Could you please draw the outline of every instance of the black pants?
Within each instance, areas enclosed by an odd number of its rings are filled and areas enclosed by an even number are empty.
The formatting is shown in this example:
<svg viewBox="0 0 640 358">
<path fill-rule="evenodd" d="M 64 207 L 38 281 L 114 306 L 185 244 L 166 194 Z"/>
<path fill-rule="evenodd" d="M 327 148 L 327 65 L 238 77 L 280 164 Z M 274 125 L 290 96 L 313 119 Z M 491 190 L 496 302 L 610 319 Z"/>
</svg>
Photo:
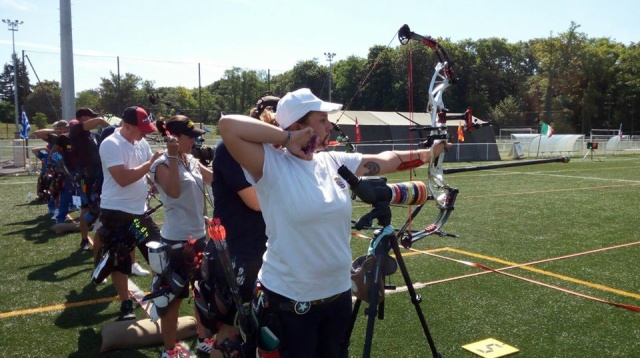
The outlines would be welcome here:
<svg viewBox="0 0 640 358">
<path fill-rule="evenodd" d="M 282 358 L 325 358 L 348 357 L 348 354 L 342 354 L 341 350 L 347 327 L 350 321 L 352 311 L 351 290 L 344 292 L 331 302 L 319 305 L 315 305 L 304 314 L 298 313 L 277 308 L 278 304 L 272 305 L 272 299 L 269 299 L 270 313 L 277 315 L 282 330 L 280 339 L 281 343 L 280 353 Z M 281 301 L 283 297 L 264 289 L 276 301 Z"/>
</svg>

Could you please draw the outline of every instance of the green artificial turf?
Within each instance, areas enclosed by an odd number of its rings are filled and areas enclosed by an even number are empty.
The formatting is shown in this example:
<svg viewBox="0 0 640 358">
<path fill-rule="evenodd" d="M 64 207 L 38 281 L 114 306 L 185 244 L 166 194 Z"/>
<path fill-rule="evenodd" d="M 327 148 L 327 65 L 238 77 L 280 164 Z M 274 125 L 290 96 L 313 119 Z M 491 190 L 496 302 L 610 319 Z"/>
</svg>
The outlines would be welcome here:
<svg viewBox="0 0 640 358">
<path fill-rule="evenodd" d="M 420 306 L 436 348 L 445 357 L 474 357 L 461 346 L 491 337 L 519 349 L 518 357 L 631 357 L 640 355 L 640 313 L 573 294 L 578 293 L 606 301 L 640 306 L 640 276 L 637 272 L 637 262 L 640 251 L 640 155 L 608 157 L 601 161 L 575 159 L 567 164 L 557 163 L 451 174 L 444 178 L 460 190 L 454 211 L 443 229 L 459 237 L 429 236 L 412 244 L 415 251 L 402 250 L 408 273 L 422 299 Z M 95 287 L 89 282 L 93 264 L 89 253 L 79 251 L 79 233 L 55 235 L 48 230 L 52 223 L 45 204 L 25 201 L 27 191 L 35 192 L 36 176 L 4 176 L 0 178 L 1 235 L 0 242 L 0 348 L 16 356 L 43 357 L 94 357 L 99 355 L 101 325 L 114 320 L 119 312 L 114 289 L 108 284 Z M 383 320 L 375 320 L 371 357 L 431 357 L 430 351 L 414 306 L 407 291 L 399 290 L 386 296 Z M 350 357 L 362 357 L 367 319 L 364 303 L 360 308 L 351 339 Z M 158 357 L 162 347 L 109 352 L 105 357 Z M 429 224 L 437 212 L 434 204 L 429 201 L 412 223 L 413 230 Z M 392 225 L 399 229 L 408 216 L 408 207 L 392 207 Z M 354 258 L 365 253 L 370 240 L 353 236 L 352 244 Z M 362 202 L 355 202 L 352 219 L 356 220 L 370 211 Z M 461 263 L 461 261 L 476 263 L 492 269 L 544 261 L 494 272 Z M 407 172 L 388 176 L 389 184 L 409 180 Z M 148 290 L 151 280 L 147 277 L 132 277 L 139 287 Z M 193 301 L 185 300 L 180 311 L 184 315 L 193 315 Z M 405 283 L 399 272 L 391 276 L 391 283 L 401 289 Z M 77 306 L 28 311 L 67 303 L 81 303 Z M 424 180 L 425 169 L 418 169 L 413 180 Z M 158 223 L 163 219 L 160 209 L 154 216 Z M 362 230 L 360 234 L 371 237 L 372 231 Z M 144 311 L 137 309 L 138 318 L 145 318 Z M 195 338 L 186 342 L 195 348 Z"/>
</svg>

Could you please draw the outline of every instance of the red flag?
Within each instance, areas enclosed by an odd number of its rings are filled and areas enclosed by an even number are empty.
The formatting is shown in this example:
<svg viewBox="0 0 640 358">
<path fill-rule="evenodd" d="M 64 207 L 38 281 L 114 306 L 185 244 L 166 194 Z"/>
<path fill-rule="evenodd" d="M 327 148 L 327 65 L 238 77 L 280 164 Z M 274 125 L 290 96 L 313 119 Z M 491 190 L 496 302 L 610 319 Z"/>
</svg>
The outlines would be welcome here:
<svg viewBox="0 0 640 358">
<path fill-rule="evenodd" d="M 464 142 L 465 140 L 462 126 L 462 122 L 459 122 L 458 128 L 457 131 L 458 141 L 460 142 Z"/>
<path fill-rule="evenodd" d="M 356 143 L 359 143 L 361 141 L 361 137 L 359 125 L 357 117 L 355 119 L 355 127 Z"/>
</svg>

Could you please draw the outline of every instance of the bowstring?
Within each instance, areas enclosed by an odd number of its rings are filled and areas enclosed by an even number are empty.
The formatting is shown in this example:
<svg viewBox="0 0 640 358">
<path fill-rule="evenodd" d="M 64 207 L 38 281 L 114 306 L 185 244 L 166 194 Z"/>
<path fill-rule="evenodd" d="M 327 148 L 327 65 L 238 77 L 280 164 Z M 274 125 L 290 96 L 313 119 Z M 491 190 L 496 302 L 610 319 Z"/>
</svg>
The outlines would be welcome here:
<svg viewBox="0 0 640 358">
<path fill-rule="evenodd" d="M 407 85 L 408 98 L 409 122 L 409 127 L 413 126 L 415 122 L 414 117 L 413 86 L 414 86 L 413 79 L 413 43 L 409 42 L 408 54 Z M 410 204 L 407 208 L 408 216 L 408 229 L 410 233 L 412 229 L 412 207 Z M 409 132 L 409 141 L 410 161 L 413 151 L 413 132 L 410 127 Z M 409 169 L 409 181 L 413 181 L 413 169 Z"/>
<path fill-rule="evenodd" d="M 363 89 L 370 76 L 377 67 L 379 63 L 382 56 L 384 55 L 385 51 L 381 51 L 376 58 L 370 69 L 364 77 L 360 82 L 354 94 L 351 98 L 343 108 L 341 113 L 337 120 L 336 120 L 335 124 L 338 124 L 339 120 L 341 119 L 345 112 L 350 106 L 356 97 Z M 385 47 L 385 50 L 391 48 L 391 44 L 394 42 L 398 35 L 399 31 L 398 29 L 389 42 Z"/>
</svg>

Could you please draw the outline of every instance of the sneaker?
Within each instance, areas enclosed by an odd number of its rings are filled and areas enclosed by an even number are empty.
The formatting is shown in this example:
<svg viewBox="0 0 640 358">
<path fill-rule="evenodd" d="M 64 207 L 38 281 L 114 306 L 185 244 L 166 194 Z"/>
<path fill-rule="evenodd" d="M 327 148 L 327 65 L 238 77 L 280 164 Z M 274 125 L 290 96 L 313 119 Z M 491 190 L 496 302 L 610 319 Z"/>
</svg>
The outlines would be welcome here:
<svg viewBox="0 0 640 358">
<path fill-rule="evenodd" d="M 133 320 L 136 319 L 135 312 L 134 314 L 133 301 L 130 299 L 124 300 L 126 301 L 121 302 L 120 312 L 117 321 Z"/>
<path fill-rule="evenodd" d="M 202 339 L 198 338 L 197 351 L 198 353 L 205 354 L 210 354 L 213 344 L 213 340 L 209 338 Z"/>
<path fill-rule="evenodd" d="M 134 262 L 131 267 L 131 273 L 136 276 L 147 276 L 151 273 L 147 270 L 146 270 L 140 266 L 137 262 Z"/>
<path fill-rule="evenodd" d="M 82 239 L 80 246 L 81 251 L 87 251 L 91 250 L 91 245 L 88 239 Z"/>
<path fill-rule="evenodd" d="M 57 220 L 57 217 L 59 213 L 59 210 L 57 209 L 55 209 L 51 218 L 53 220 Z"/>
<path fill-rule="evenodd" d="M 174 347 L 174 349 L 170 350 L 165 349 L 162 353 L 161 358 L 184 358 L 184 356 L 178 349 Z"/>
</svg>

